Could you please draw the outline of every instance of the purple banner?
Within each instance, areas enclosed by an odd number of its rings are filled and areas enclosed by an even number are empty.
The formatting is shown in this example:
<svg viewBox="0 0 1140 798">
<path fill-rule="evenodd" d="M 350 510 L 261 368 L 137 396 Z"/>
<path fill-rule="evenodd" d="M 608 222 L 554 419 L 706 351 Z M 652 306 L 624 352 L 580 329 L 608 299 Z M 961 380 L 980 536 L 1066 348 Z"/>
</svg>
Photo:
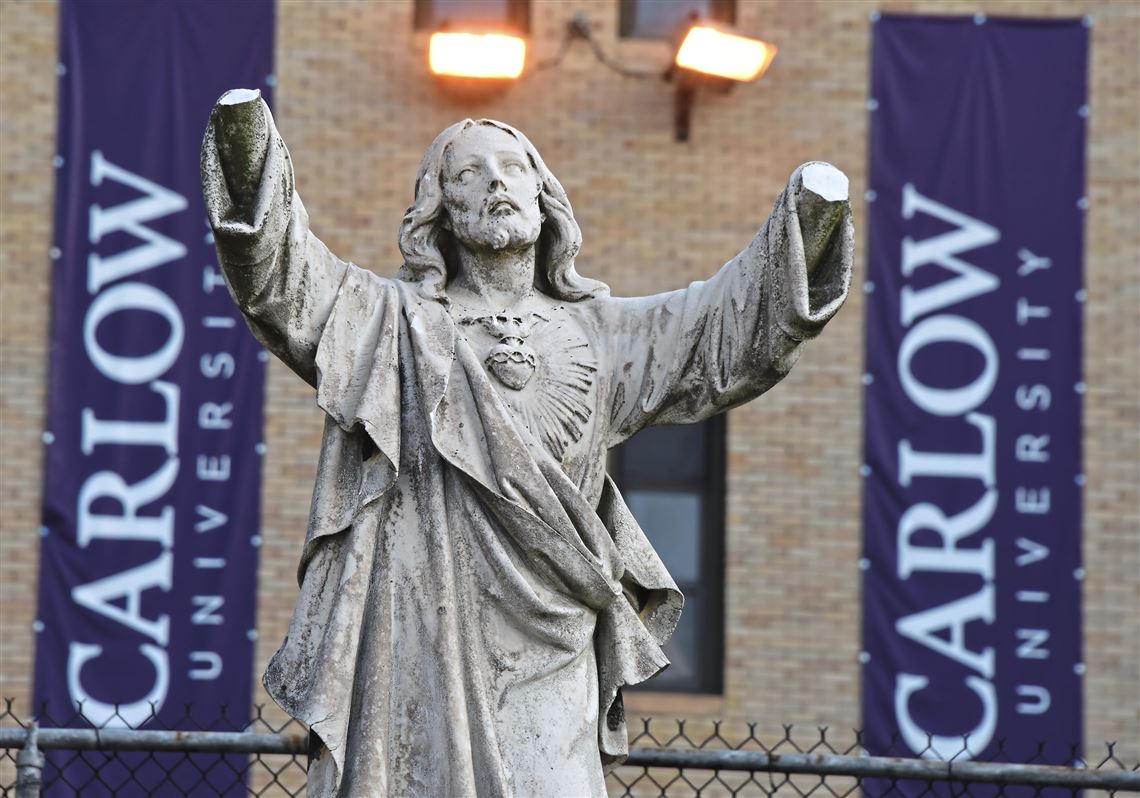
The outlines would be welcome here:
<svg viewBox="0 0 1140 798">
<path fill-rule="evenodd" d="M 165 728 L 184 722 L 188 703 L 199 723 L 217 728 L 245 725 L 251 704 L 265 357 L 241 321 L 217 270 L 200 190 L 198 149 L 213 102 L 228 88 L 271 83 L 274 5 L 270 0 L 238 2 L 61 2 L 60 6 L 59 111 L 50 382 L 45 440 L 44 502 L 35 678 L 37 708 L 48 702 L 41 722 L 70 726 L 78 708 L 95 725 Z M 83 766 L 68 765 L 72 783 L 83 783 Z M 136 780 L 116 793 L 147 792 Z M 224 704 L 227 719 L 215 726 Z"/>
<path fill-rule="evenodd" d="M 882 15 L 873 24 L 868 284 L 864 522 L 863 741 L 870 754 L 1025 761 L 1045 742 L 1037 763 L 1070 763 L 1082 742 L 1081 571 L 1081 417 L 1082 267 L 1088 30 L 1080 20 L 949 18 Z"/>
</svg>

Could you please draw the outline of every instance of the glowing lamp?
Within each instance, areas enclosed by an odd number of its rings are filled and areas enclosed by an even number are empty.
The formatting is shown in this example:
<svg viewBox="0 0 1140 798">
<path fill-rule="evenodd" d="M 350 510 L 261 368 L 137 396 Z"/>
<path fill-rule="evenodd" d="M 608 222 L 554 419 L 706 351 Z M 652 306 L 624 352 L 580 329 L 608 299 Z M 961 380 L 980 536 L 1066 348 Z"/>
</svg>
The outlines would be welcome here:
<svg viewBox="0 0 1140 798">
<path fill-rule="evenodd" d="M 778 50 L 774 45 L 758 40 L 728 33 L 712 27 L 695 25 L 688 32 L 677 51 L 675 62 L 677 66 L 702 73 L 737 81 L 752 81 L 762 75 L 770 65 Z"/>
<path fill-rule="evenodd" d="M 429 44 L 429 65 L 432 72 L 441 75 L 471 78 L 508 79 L 517 78 L 522 73 L 525 60 L 526 44 L 523 38 L 507 34 L 487 33 L 437 32 L 432 34 Z"/>
</svg>

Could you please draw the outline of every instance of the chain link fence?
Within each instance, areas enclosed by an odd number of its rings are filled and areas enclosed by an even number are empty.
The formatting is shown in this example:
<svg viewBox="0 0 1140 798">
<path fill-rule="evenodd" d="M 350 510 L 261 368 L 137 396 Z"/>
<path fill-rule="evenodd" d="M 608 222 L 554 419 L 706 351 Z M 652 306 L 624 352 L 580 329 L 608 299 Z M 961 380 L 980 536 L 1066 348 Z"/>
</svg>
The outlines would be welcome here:
<svg viewBox="0 0 1140 798">
<path fill-rule="evenodd" d="M 934 757 L 931 741 L 918 757 L 896 736 L 882 755 L 868 756 L 859 729 L 840 732 L 824 727 L 807 728 L 784 725 L 775 733 L 759 733 L 757 722 L 730 726 L 717 720 L 698 724 L 682 720 L 643 719 L 630 727 L 631 753 L 626 765 L 609 775 L 610 796 L 837 796 L 946 796 L 975 798 L 1037 796 L 1074 796 L 1090 790 L 1105 795 L 1140 793 L 1140 754 L 1118 756 L 1116 743 L 1110 742 L 1082 757 L 1080 745 L 1061 746 L 1044 742 L 1018 745 L 1000 740 L 988 747 L 986 762 L 972 758 L 968 738 L 963 738 L 961 748 L 946 760 Z"/>
<path fill-rule="evenodd" d="M 785 726 L 772 735 L 758 732 L 758 724 L 646 719 L 630 722 L 630 759 L 607 778 L 610 796 L 701 796 L 864 796 L 1041 797 L 1140 792 L 1140 761 L 1122 758 L 1113 742 L 1083 757 L 1079 746 L 995 744 L 984 762 L 969 757 L 967 739 L 958 754 L 946 760 L 917 758 L 898 741 L 882 756 L 867 756 L 859 730 L 838 734 L 824 727 L 808 729 Z M 258 706 L 250 723 L 235 722 L 224 709 L 208 721 L 187 706 L 182 714 L 150 719 L 145 730 L 127 729 L 114 718 L 97 728 L 78 711 L 53 716 L 44 705 L 33 723 L 18 717 L 9 699 L 0 712 L 0 789 L 5 797 L 150 795 L 159 796 L 304 796 L 308 739 L 306 728 L 292 720 L 275 725 Z"/>
<path fill-rule="evenodd" d="M 41 705 L 33 723 L 17 716 L 11 700 L 6 700 L 0 715 L 0 785 L 4 798 L 25 798 L 25 792 L 17 792 L 18 761 L 29 731 L 36 726 L 37 747 L 42 750 L 42 770 L 39 777 L 43 795 L 97 797 L 121 795 L 186 796 L 304 796 L 307 759 L 307 728 L 293 720 L 275 723 L 261 705 L 255 708 L 250 722 L 234 717 L 225 706 L 208 715 L 187 704 L 179 714 L 168 709 L 144 722 L 145 730 L 128 729 L 118 716 L 96 726 L 80 710 L 57 711 L 55 706 Z"/>
</svg>

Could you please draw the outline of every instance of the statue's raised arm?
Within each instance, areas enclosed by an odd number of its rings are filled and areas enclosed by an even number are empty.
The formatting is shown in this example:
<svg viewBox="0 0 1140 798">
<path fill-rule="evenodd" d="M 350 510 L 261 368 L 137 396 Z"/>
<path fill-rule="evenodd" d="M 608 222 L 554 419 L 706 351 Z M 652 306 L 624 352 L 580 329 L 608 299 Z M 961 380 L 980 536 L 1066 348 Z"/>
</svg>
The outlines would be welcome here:
<svg viewBox="0 0 1140 798">
<path fill-rule="evenodd" d="M 853 228 L 846 176 L 828 163 L 808 163 L 796 170 L 778 199 L 772 213 L 753 240 L 709 280 L 678 291 L 647 297 L 608 300 L 614 357 L 611 444 L 619 443 L 647 425 L 696 422 L 757 397 L 785 376 L 799 356 L 803 342 L 817 335 L 844 301 L 850 284 L 853 253 Z"/>
<path fill-rule="evenodd" d="M 248 218 L 252 210 L 251 205 L 257 197 L 270 140 L 271 118 L 258 90 L 236 89 L 228 92 L 219 99 L 212 115 L 212 128 L 217 157 L 234 210 L 241 216 Z"/>
<path fill-rule="evenodd" d="M 204 197 L 217 248 L 220 265 L 230 289 L 258 339 L 308 382 L 316 385 L 315 355 L 321 334 L 348 266 L 334 255 L 309 231 L 308 217 L 294 189 L 293 172 L 289 154 L 268 109 L 257 90 L 237 89 L 227 92 L 215 106 L 202 144 L 201 165 Z"/>
</svg>

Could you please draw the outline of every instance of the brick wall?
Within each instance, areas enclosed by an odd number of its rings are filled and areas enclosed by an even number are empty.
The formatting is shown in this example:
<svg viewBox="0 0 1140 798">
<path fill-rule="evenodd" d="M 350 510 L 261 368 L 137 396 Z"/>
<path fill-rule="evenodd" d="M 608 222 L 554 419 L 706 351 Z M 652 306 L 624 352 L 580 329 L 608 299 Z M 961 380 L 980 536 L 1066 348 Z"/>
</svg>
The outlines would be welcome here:
<svg viewBox="0 0 1140 798">
<path fill-rule="evenodd" d="M 21 710 L 27 710 L 25 698 L 30 692 L 34 642 L 31 624 L 35 613 L 41 481 L 42 443 L 50 290 L 50 261 L 48 256 L 52 224 L 53 169 L 55 108 L 56 17 L 54 4 L 4 4 L 0 4 L 0 695 L 19 697 Z"/>
<path fill-rule="evenodd" d="M 599 64 L 581 42 L 572 46 L 559 66 L 534 74 L 491 101 L 469 106 L 447 96 L 424 74 L 426 35 L 412 32 L 410 2 L 279 3 L 276 119 L 294 157 L 298 185 L 318 235 L 339 255 L 391 276 L 399 263 L 394 237 L 424 148 L 441 128 L 465 115 L 500 118 L 525 130 L 568 191 L 585 236 L 578 270 L 608 281 L 616 294 L 655 293 L 707 276 L 749 240 L 794 166 L 813 158 L 829 159 L 848 173 L 856 199 L 865 190 L 869 10 L 1093 16 L 1086 311 L 1085 542 L 1086 731 L 1088 740 L 1116 739 L 1140 757 L 1140 270 L 1140 147 L 1140 7 L 1133 3 L 995 2 L 739 2 L 738 27 L 779 43 L 780 55 L 762 82 L 696 100 L 689 143 L 673 142 L 671 85 L 620 77 Z M 848 728 L 858 725 L 859 584 L 862 297 L 858 290 L 784 383 L 729 417 L 726 681 L 722 698 L 637 695 L 631 713 L 760 720 L 762 729 L 788 723 Z M 17 697 L 24 712 L 30 687 L 48 300 L 56 39 L 54 3 L 0 3 L 0 202 L 0 503 L 0 694 Z M 296 589 L 294 578 L 322 423 L 310 390 L 276 362 L 269 371 L 257 673 L 285 633 Z M 624 64 L 655 70 L 670 57 L 663 43 L 618 40 L 616 0 L 532 3 L 532 58 L 555 55 L 569 16 L 584 10 L 601 44 Z M 865 217 L 862 201 L 856 200 L 857 226 Z M 864 269 L 859 241 L 857 283 Z"/>
</svg>

